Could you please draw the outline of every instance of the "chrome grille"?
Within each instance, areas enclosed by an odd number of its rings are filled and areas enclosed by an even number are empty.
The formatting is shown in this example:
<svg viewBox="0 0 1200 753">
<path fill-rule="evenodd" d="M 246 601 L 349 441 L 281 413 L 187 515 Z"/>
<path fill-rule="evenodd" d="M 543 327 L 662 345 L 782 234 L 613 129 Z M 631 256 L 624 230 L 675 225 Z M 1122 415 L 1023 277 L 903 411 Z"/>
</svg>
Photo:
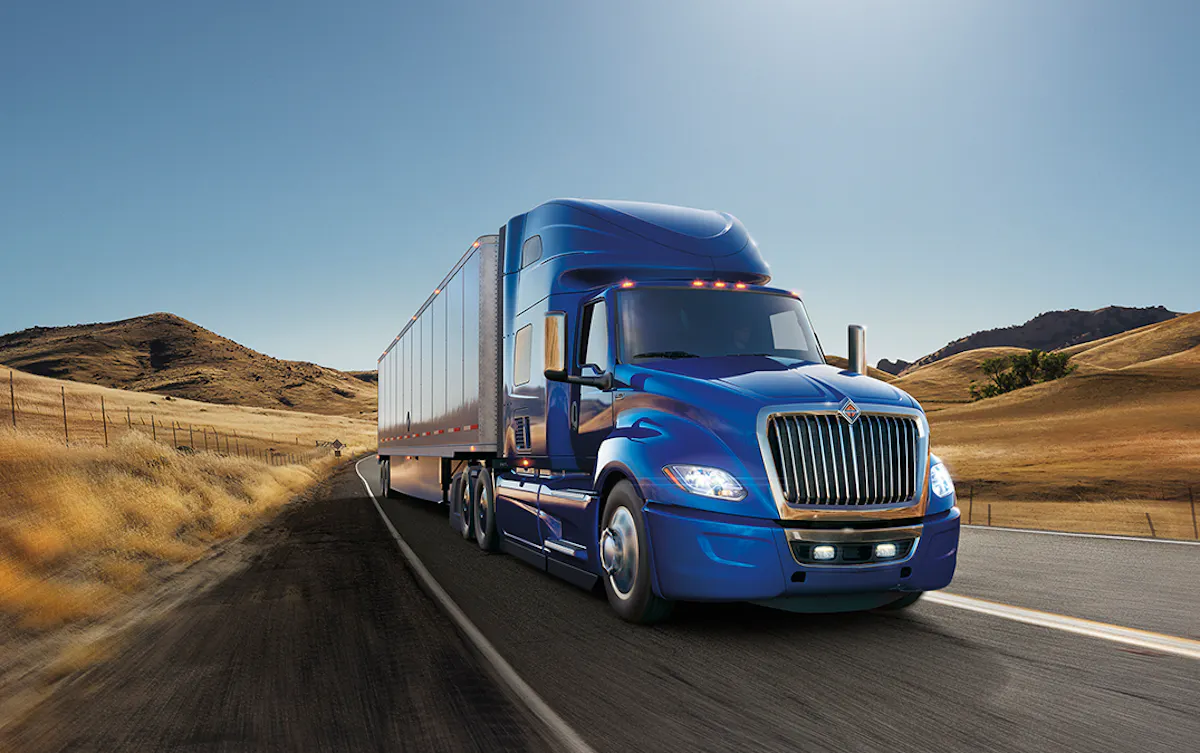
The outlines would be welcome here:
<svg viewBox="0 0 1200 753">
<path fill-rule="evenodd" d="M 846 505 L 850 506 L 896 504 L 912 500 L 916 493 L 916 481 L 919 464 L 919 433 L 917 421 L 907 416 L 873 415 L 863 414 L 851 425 L 836 414 L 781 414 L 771 417 L 768 426 L 768 439 L 780 487 L 787 502 L 794 505 Z"/>
</svg>

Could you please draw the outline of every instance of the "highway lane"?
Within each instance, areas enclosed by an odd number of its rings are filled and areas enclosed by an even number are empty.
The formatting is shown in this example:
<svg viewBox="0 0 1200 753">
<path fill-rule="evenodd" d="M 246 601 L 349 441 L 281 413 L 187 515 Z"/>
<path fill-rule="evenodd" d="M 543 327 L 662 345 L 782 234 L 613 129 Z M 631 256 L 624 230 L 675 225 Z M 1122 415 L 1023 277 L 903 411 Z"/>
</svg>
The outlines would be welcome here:
<svg viewBox="0 0 1200 753">
<path fill-rule="evenodd" d="M 581 591 L 508 557 L 484 554 L 455 536 L 446 525 L 444 508 L 405 498 L 379 501 L 391 522 L 460 607 L 532 687 L 597 751 L 642 750 L 870 751 L 1174 751 L 1190 749 L 1200 737 L 1200 663 L 934 604 L 921 604 L 905 613 L 819 616 L 791 614 L 747 605 L 682 605 L 671 622 L 651 629 L 626 625 L 612 615 L 602 595 Z M 1031 590 L 1021 605 L 1100 618 L 1135 612 L 1108 609 L 1122 599 L 1146 614 L 1130 626 L 1178 626 L 1187 619 L 1172 603 L 1160 614 L 1150 614 L 1158 600 L 1142 598 L 1156 587 L 1153 581 L 1124 587 L 1119 569 L 1060 568 L 1058 585 L 1067 596 L 1054 600 L 1050 578 Z M 964 556 L 958 593 L 1002 600 L 1021 591 L 1019 584 L 1003 585 L 1005 576 L 995 559 L 1064 557 L 1058 546 L 1040 552 L 1038 543 L 988 543 L 998 532 L 967 533 L 963 545 L 980 549 Z M 1086 593 L 1111 593 L 1118 599 L 1088 600 Z M 374 479 L 370 460 L 363 474 Z"/>
<path fill-rule="evenodd" d="M 1078 617 L 1200 640 L 1200 546 L 1096 537 L 1075 537 L 965 527 L 962 532 L 959 567 L 949 592 Z"/>
</svg>

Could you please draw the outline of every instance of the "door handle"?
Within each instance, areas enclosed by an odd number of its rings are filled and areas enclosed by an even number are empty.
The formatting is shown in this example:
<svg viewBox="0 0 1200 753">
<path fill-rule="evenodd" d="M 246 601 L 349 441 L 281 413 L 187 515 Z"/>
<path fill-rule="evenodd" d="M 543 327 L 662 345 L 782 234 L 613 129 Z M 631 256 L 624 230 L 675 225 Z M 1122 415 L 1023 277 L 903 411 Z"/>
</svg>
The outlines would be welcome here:
<svg viewBox="0 0 1200 753">
<path fill-rule="evenodd" d="M 579 422 L 579 413 L 580 409 L 578 401 L 572 401 L 570 408 L 570 423 L 572 430 L 578 430 Z"/>
</svg>

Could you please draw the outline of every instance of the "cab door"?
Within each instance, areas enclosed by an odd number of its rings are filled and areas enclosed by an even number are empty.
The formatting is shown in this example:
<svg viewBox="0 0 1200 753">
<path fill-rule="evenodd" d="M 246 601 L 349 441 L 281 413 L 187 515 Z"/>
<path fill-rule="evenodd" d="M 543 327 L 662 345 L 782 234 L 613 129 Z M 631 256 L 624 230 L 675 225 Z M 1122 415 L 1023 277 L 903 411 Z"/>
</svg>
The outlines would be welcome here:
<svg viewBox="0 0 1200 753">
<path fill-rule="evenodd" d="M 600 444 L 609 434 L 613 425 L 613 393 L 589 386 L 572 385 L 570 416 L 572 439 L 577 469 L 591 472 L 594 468 Z M 582 312 L 576 357 L 580 375 L 598 376 L 613 369 L 609 308 L 604 298 L 599 298 L 584 305 Z"/>
</svg>

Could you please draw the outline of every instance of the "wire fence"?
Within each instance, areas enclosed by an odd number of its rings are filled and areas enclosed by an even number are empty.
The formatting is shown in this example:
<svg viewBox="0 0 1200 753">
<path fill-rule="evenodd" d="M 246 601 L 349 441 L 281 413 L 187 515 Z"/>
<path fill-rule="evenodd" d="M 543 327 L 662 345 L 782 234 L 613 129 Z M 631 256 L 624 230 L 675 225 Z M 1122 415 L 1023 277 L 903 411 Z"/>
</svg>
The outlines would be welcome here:
<svg viewBox="0 0 1200 753">
<path fill-rule="evenodd" d="M 962 514 L 962 521 L 970 525 L 1070 531 L 1140 536 L 1140 537 L 1200 540 L 1200 525 L 1197 514 L 1197 498 L 1200 488 L 1192 484 L 1183 483 L 1162 487 L 1158 494 L 1141 498 L 1106 501 L 1065 501 L 1043 500 L 1031 501 L 989 498 L 978 494 L 974 484 L 959 484 L 957 502 Z"/>
<path fill-rule="evenodd" d="M 45 389 L 24 389 L 9 370 L 5 408 L 0 414 L 11 429 L 17 432 L 58 438 L 66 448 L 82 446 L 111 446 L 130 433 L 140 434 L 183 453 L 207 452 L 223 456 L 255 460 L 271 465 L 303 464 L 340 451 L 340 442 L 278 433 L 238 430 L 174 416 L 168 406 L 160 406 L 157 401 L 174 402 L 174 398 L 155 395 L 156 400 L 149 401 L 150 409 L 143 405 L 115 405 L 104 396 L 68 393 L 65 386 L 60 386 L 55 400 L 49 400 Z"/>
</svg>

